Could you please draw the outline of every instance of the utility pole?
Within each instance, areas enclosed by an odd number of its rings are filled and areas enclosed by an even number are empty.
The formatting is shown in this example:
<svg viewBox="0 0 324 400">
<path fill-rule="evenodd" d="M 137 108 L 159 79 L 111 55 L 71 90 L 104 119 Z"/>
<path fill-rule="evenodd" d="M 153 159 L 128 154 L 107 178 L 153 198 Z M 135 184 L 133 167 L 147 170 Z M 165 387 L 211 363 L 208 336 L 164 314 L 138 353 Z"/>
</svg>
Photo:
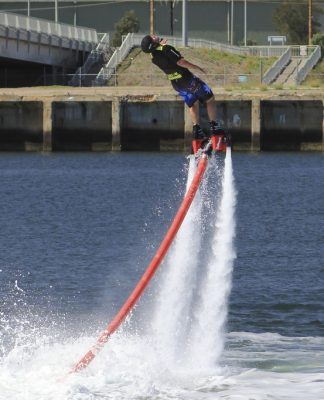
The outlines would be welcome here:
<svg viewBox="0 0 324 400">
<path fill-rule="evenodd" d="M 308 0 L 308 44 L 311 45 L 312 43 L 312 0 Z"/>
<path fill-rule="evenodd" d="M 150 0 L 150 34 L 153 35 L 154 33 L 154 0 Z"/>
</svg>

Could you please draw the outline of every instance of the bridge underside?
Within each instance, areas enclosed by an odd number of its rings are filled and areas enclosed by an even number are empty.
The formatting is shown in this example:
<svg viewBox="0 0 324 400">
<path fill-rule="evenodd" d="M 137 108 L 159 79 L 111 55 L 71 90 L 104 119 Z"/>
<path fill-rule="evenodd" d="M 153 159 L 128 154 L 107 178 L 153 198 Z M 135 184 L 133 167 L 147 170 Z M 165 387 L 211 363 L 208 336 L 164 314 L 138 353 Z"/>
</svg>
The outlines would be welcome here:
<svg viewBox="0 0 324 400">
<path fill-rule="evenodd" d="M 26 17 L 18 14 L 0 13 L 0 86 L 6 87 L 29 86 L 55 84 L 63 84 L 67 82 L 60 82 L 60 76 L 76 70 L 79 66 L 83 64 L 87 56 L 97 44 L 97 35 L 96 31 L 92 29 L 72 26 L 34 18 Z"/>
<path fill-rule="evenodd" d="M 26 87 L 33 86 L 56 85 L 66 85 L 70 74 L 74 74 L 75 68 L 66 68 L 41 64 L 33 62 L 24 61 L 0 57 L 0 87 Z M 82 59 L 79 63 L 82 64 Z"/>
</svg>

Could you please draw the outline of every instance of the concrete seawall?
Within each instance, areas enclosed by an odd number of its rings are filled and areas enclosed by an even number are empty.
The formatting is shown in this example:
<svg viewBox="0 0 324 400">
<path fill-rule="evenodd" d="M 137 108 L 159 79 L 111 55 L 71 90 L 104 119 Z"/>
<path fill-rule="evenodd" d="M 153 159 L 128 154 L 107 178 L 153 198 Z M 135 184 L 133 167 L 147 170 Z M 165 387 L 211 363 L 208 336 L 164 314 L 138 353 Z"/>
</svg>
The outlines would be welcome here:
<svg viewBox="0 0 324 400">
<path fill-rule="evenodd" d="M 0 93 L 0 151 L 129 151 L 136 150 L 159 151 L 180 151 L 189 152 L 191 144 L 191 123 L 188 111 L 179 97 L 168 88 L 81 88 L 7 89 Z M 324 151 L 324 94 L 320 90 L 233 92 L 219 92 L 216 88 L 218 118 L 224 122 L 232 134 L 234 151 L 274 151 L 281 150 Z M 205 108 L 201 107 L 202 126 L 207 127 L 207 116 Z"/>
</svg>

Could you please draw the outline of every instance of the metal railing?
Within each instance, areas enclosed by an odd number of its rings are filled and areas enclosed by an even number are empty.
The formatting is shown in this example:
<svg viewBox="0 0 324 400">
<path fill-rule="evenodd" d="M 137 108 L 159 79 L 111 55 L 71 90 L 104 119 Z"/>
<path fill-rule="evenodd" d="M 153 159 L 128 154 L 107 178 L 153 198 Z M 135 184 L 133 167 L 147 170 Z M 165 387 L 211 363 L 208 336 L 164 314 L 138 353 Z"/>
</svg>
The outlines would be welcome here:
<svg viewBox="0 0 324 400">
<path fill-rule="evenodd" d="M 289 47 L 290 46 L 247 46 L 247 47 L 249 51 L 248 55 L 252 56 L 268 58 L 275 57 L 280 57 L 286 52 Z"/>
<path fill-rule="evenodd" d="M 216 88 L 216 92 L 220 88 L 231 90 L 235 89 L 242 90 L 258 89 L 263 90 L 267 90 L 267 86 L 262 85 L 262 72 L 261 68 L 257 71 L 253 73 L 237 72 L 233 73 L 231 68 L 224 68 L 223 72 L 214 73 L 205 75 L 207 81 L 210 86 Z M 155 69 L 140 74 L 140 78 L 138 82 L 139 73 L 113 73 L 108 83 L 109 87 L 123 87 L 132 88 L 136 93 L 136 87 L 146 87 L 150 89 L 157 88 L 168 88 L 173 92 L 170 82 L 163 74 L 157 75 Z M 33 82 L 31 82 L 31 86 L 40 85 L 48 86 L 53 85 L 68 85 L 74 75 L 72 74 L 50 74 L 46 73 L 41 75 Z M 79 80 L 75 82 L 74 86 L 81 87 L 87 87 L 90 81 L 94 87 L 94 83 L 97 73 L 88 73 L 78 75 Z M 323 87 L 324 78 L 324 74 L 320 73 L 313 73 L 312 76 L 313 79 L 309 86 L 316 88 Z M 279 90 L 284 88 L 284 84 L 278 84 L 275 88 Z M 7 87 L 6 83 L 4 83 L 3 87 Z"/>
<path fill-rule="evenodd" d="M 81 41 L 91 43 L 96 43 L 98 42 L 96 29 L 94 29 L 54 22 L 43 19 L 28 17 L 22 15 L 0 12 L 0 25 L 17 30 L 17 31 L 21 30 L 29 32 L 34 32 L 40 34 L 44 34 L 48 36 L 55 36 L 72 40 Z"/>
<path fill-rule="evenodd" d="M 234 73 L 224 70 L 224 73 L 206 74 L 204 76 L 210 86 L 220 87 L 235 86 L 242 88 L 259 87 L 261 83 L 261 72 L 259 72 L 248 74 L 243 72 L 241 73 Z M 145 84 L 141 86 L 154 87 L 169 87 L 171 91 L 172 89 L 170 82 L 165 75 L 157 77 L 156 72 L 152 71 L 141 75 L 141 80 L 145 82 Z M 137 73 L 127 73 L 123 72 L 122 74 L 113 73 L 107 85 L 111 86 L 128 87 L 135 86 L 133 82 L 136 81 Z"/>
<path fill-rule="evenodd" d="M 97 51 L 99 51 L 103 52 L 107 50 L 110 46 L 110 37 L 109 33 L 103 33 L 101 37 L 96 48 Z"/>
<path fill-rule="evenodd" d="M 249 54 L 248 48 L 244 47 L 235 46 L 217 42 L 207 40 L 203 39 L 188 39 L 188 47 L 215 49 L 220 51 L 229 52 L 234 54 L 245 55 Z M 169 42 L 167 43 L 175 47 L 183 47 L 182 40 L 181 38 L 171 37 L 163 37 Z M 139 39 L 139 45 L 143 36 L 142 35 L 137 39 Z"/>
<path fill-rule="evenodd" d="M 74 86 L 82 86 L 83 82 L 85 78 L 89 78 L 90 75 L 88 73 L 95 64 L 102 64 L 108 61 L 110 54 L 111 56 L 110 50 L 111 51 L 109 44 L 110 44 L 110 37 L 109 33 L 104 33 L 101 38 L 95 49 L 92 50 L 88 56 L 83 66 L 79 67 L 69 82 L 69 85 Z M 96 73 L 93 79 L 98 75 Z"/>
<path fill-rule="evenodd" d="M 291 51 L 291 57 L 308 57 L 314 50 L 316 46 L 312 45 L 313 46 L 303 45 L 286 45 L 284 46 L 248 46 L 246 47 L 249 51 L 248 55 L 253 56 L 270 58 L 271 57 L 280 57 L 284 55 L 289 48 Z"/>
<path fill-rule="evenodd" d="M 290 46 L 292 54 L 292 57 L 305 58 L 311 56 L 318 46 L 314 45 L 294 45 Z"/>
<path fill-rule="evenodd" d="M 306 61 L 304 65 L 298 70 L 296 78 L 296 84 L 300 84 L 306 77 L 308 74 L 321 58 L 321 50 L 320 46 L 314 46 L 314 50 L 313 51 Z"/>
<path fill-rule="evenodd" d="M 138 73 L 128 73 L 124 72 L 120 74 L 117 72 L 113 72 L 110 76 L 107 86 L 122 87 L 127 87 L 146 86 L 151 88 L 156 87 L 169 87 L 171 92 L 172 88 L 170 82 L 164 75 L 157 76 L 155 71 L 153 70 L 145 73 L 141 73 L 140 78 L 141 83 L 135 84 L 139 75 Z M 243 88 L 258 87 L 260 86 L 262 77 L 261 70 L 257 72 L 248 74 L 243 72 L 233 73 L 229 70 L 224 70 L 224 72 L 204 75 L 210 86 L 223 87 L 231 86 Z M 97 75 L 89 73 L 85 74 L 80 73 L 78 76 L 74 75 L 75 79 L 75 85 L 80 87 L 87 86 L 85 82 L 90 81 L 96 86 L 95 79 Z M 61 75 L 62 82 L 70 82 L 72 75 Z M 50 81 L 51 77 L 49 76 L 46 81 Z"/>
<path fill-rule="evenodd" d="M 106 65 L 102 67 L 95 79 L 95 84 L 99 86 L 104 85 L 115 72 L 118 65 L 128 54 L 131 49 L 135 46 L 140 44 L 140 43 L 136 36 L 135 39 L 133 33 L 129 33 L 122 42 L 121 46 L 115 50 L 111 57 Z"/>
<path fill-rule="evenodd" d="M 203 39 L 188 39 L 188 47 L 200 48 L 219 49 L 217 50 L 230 52 L 238 54 L 248 54 L 249 50 L 245 47 L 234 46 L 218 42 L 211 41 Z M 175 47 L 182 48 L 183 46 L 183 42 L 182 38 L 178 37 L 170 36 L 163 36 L 163 39 L 167 40 L 167 43 Z M 131 36 L 127 40 L 132 43 L 132 47 L 140 46 L 142 38 L 143 38 L 143 34 L 132 33 Z M 128 35 L 122 36 L 122 42 L 126 39 Z"/>
<path fill-rule="evenodd" d="M 289 63 L 291 59 L 291 49 L 288 47 L 286 50 L 278 60 L 267 70 L 262 79 L 262 83 L 268 84 L 272 83 L 280 74 L 283 70 Z"/>
</svg>

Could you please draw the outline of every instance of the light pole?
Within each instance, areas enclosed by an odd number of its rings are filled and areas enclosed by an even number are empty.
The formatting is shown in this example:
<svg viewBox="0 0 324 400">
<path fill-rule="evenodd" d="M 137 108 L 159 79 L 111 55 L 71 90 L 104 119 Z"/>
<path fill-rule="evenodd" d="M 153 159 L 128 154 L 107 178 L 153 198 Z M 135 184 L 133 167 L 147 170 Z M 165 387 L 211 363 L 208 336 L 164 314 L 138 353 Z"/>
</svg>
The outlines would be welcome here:
<svg viewBox="0 0 324 400">
<path fill-rule="evenodd" d="M 233 45 L 234 29 L 234 0 L 231 0 L 231 45 Z"/>
<path fill-rule="evenodd" d="M 247 46 L 247 0 L 244 0 L 244 46 Z"/>
<path fill-rule="evenodd" d="M 78 25 L 77 24 L 77 1 L 75 1 L 73 2 L 74 6 L 74 20 L 73 18 L 74 26 Z"/>
<path fill-rule="evenodd" d="M 184 47 L 187 47 L 188 43 L 188 39 L 187 22 L 187 0 L 183 0 L 182 15 L 182 43 Z"/>
<path fill-rule="evenodd" d="M 55 0 L 55 21 L 57 24 L 58 20 L 58 0 Z"/>
<path fill-rule="evenodd" d="M 170 0 L 170 33 L 172 37 L 174 33 L 174 0 Z"/>
<path fill-rule="evenodd" d="M 312 0 L 308 0 L 308 44 L 311 45 L 312 43 Z"/>
<path fill-rule="evenodd" d="M 230 43 L 230 1 L 228 0 L 227 3 L 227 42 Z"/>
<path fill-rule="evenodd" d="M 30 17 L 30 0 L 27 0 L 27 16 Z"/>
</svg>

